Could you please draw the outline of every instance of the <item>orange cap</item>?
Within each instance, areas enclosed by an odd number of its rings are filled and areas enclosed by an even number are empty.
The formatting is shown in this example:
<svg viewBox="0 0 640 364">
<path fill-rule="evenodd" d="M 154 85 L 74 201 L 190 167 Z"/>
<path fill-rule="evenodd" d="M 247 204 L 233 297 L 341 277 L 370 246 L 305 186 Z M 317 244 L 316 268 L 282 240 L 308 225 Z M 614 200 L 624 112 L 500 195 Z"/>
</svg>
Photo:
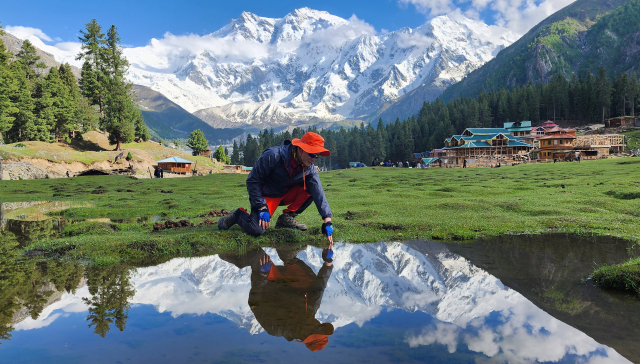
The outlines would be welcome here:
<svg viewBox="0 0 640 364">
<path fill-rule="evenodd" d="M 302 341 L 297 341 L 304 343 L 309 350 L 313 352 L 322 350 L 328 343 L 328 335 L 318 334 L 312 334 Z"/>
<path fill-rule="evenodd" d="M 308 153 L 319 154 L 323 156 L 330 156 L 330 151 L 324 148 L 324 139 L 319 134 L 312 132 L 308 132 L 300 139 L 296 138 L 292 140 L 292 144 L 299 147 Z"/>
</svg>

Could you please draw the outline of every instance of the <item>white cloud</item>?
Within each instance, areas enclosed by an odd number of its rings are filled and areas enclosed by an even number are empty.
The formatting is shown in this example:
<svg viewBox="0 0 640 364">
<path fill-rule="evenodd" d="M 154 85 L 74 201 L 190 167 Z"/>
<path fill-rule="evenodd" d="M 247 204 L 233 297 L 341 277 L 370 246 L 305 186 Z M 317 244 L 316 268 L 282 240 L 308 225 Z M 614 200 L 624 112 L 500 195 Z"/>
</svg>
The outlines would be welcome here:
<svg viewBox="0 0 640 364">
<path fill-rule="evenodd" d="M 377 34 L 374 27 L 364 21 L 359 19 L 354 15 L 352 15 L 347 24 L 330 27 L 316 31 L 302 38 L 302 42 L 315 43 L 316 42 L 338 47 L 348 41 L 356 38 L 364 34 L 373 35 Z"/>
<path fill-rule="evenodd" d="M 452 324 L 437 322 L 436 324 L 425 328 L 424 329 L 421 335 L 408 337 L 406 340 L 411 348 L 423 345 L 430 345 L 436 343 L 447 346 L 449 353 L 455 353 L 458 343 L 458 337 L 461 330 L 458 326 Z"/>
<path fill-rule="evenodd" d="M 319 30 L 305 36 L 299 41 L 285 42 L 277 45 L 259 42 L 252 40 L 241 40 L 231 37 L 219 38 L 212 35 L 201 36 L 196 34 L 176 35 L 167 32 L 161 39 L 152 39 L 146 47 L 125 48 L 125 55 L 132 65 L 137 68 L 156 71 L 164 70 L 171 72 L 187 63 L 195 55 L 206 53 L 225 62 L 235 62 L 251 64 L 260 63 L 266 59 L 278 58 L 295 51 L 303 44 L 325 44 L 335 47 L 339 47 L 348 41 L 356 38 L 364 34 L 376 34 L 375 29 L 367 23 L 359 19 L 354 14 L 347 24 L 334 26 Z"/>
<path fill-rule="evenodd" d="M 14 327 L 16 331 L 38 329 L 49 326 L 53 322 L 62 315 L 58 313 L 45 318 L 46 319 L 41 319 L 35 320 L 30 317 L 28 317 L 24 320 L 18 323 Z"/>
<path fill-rule="evenodd" d="M 398 46 L 402 48 L 409 48 L 415 46 L 423 48 L 427 48 L 433 44 L 434 39 L 419 33 L 414 32 L 412 33 L 401 33 L 398 37 Z"/>
<path fill-rule="evenodd" d="M 502 24 L 516 34 L 521 36 L 534 26 L 549 16 L 570 4 L 576 0 L 545 0 L 538 4 L 534 1 L 530 0 L 494 0 L 489 4 L 490 8 L 498 13 L 496 17 L 496 24 Z"/>
<path fill-rule="evenodd" d="M 46 41 L 50 42 L 53 40 L 48 36 L 41 30 L 36 28 L 19 26 L 5 26 L 4 30 L 22 40 L 29 39 L 31 42 L 31 39 L 36 38 Z"/>
<path fill-rule="evenodd" d="M 399 4 L 404 6 L 413 4 L 418 11 L 430 17 L 441 15 L 465 8 L 464 15 L 473 19 L 478 19 L 483 11 L 488 10 L 495 12 L 494 19 L 496 26 L 501 28 L 505 28 L 509 30 L 519 37 L 526 33 L 531 28 L 552 14 L 574 2 L 576 0 L 545 0 L 541 1 L 529 0 L 398 0 Z"/>
<path fill-rule="evenodd" d="M 52 54 L 57 61 L 63 63 L 67 63 L 81 68 L 82 62 L 75 60 L 75 56 L 80 52 L 81 47 L 80 43 L 74 42 L 59 42 L 53 45 L 44 44 L 44 41 L 50 42 L 54 41 L 41 30 L 29 27 L 15 26 L 8 26 L 4 29 L 9 33 L 22 40 L 28 40 L 37 48 L 45 52 Z"/>
</svg>

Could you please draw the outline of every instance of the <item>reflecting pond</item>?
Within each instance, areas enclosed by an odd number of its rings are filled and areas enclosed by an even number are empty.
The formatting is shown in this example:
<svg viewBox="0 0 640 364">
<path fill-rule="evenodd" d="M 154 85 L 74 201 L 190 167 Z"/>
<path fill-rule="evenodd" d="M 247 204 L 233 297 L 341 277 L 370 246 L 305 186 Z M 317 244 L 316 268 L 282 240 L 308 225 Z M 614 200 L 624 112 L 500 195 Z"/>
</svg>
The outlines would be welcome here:
<svg viewBox="0 0 640 364">
<path fill-rule="evenodd" d="M 192 258 L 176 258 L 156 266 L 131 269 L 119 266 L 82 268 L 72 263 L 45 262 L 25 264 L 0 250 L 0 322 L 9 324 L 6 331 L 0 331 L 0 362 L 248 362 L 340 362 L 545 363 L 626 363 L 639 361 L 638 344 L 640 301 L 636 297 L 604 291 L 583 280 L 595 264 L 621 262 L 629 257 L 628 243 L 609 239 L 590 239 L 564 236 L 511 237 L 465 244 L 446 244 L 414 241 L 355 245 L 336 243 L 333 261 L 324 260 L 320 248 L 309 247 L 299 250 L 264 248 L 240 256 L 220 255 Z"/>
</svg>

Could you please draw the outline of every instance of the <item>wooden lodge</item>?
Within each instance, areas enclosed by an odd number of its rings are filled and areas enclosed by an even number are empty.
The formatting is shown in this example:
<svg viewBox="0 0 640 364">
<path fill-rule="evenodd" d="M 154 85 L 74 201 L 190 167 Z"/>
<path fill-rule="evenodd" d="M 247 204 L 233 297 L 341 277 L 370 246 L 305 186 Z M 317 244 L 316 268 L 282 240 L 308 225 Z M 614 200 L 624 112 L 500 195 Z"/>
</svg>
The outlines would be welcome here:
<svg viewBox="0 0 640 364">
<path fill-rule="evenodd" d="M 240 165 L 227 165 L 223 166 L 223 171 L 226 173 L 240 173 L 249 174 L 252 169 L 252 167 L 248 167 Z"/>
<path fill-rule="evenodd" d="M 194 151 L 192 153 L 193 156 L 203 156 L 210 157 L 211 155 L 211 150 L 209 149 L 207 150 L 202 151 L 198 152 Z"/>
<path fill-rule="evenodd" d="M 488 165 L 499 162 L 519 161 L 533 149 L 532 145 L 525 142 L 522 138 L 514 136 L 507 128 L 466 128 L 461 135 L 455 135 L 445 140 L 444 153 L 438 153 L 446 167 L 462 167 L 466 159 L 468 166 Z M 522 133 L 530 132 L 530 126 L 524 126 L 524 129 L 521 124 L 517 126 L 509 125 L 515 132 Z"/>
<path fill-rule="evenodd" d="M 576 140 L 575 149 L 582 151 L 591 151 L 590 155 L 594 155 L 593 152 L 597 152 L 595 156 L 600 157 L 608 156 L 610 152 L 617 153 L 622 152 L 626 144 L 624 135 L 616 134 L 591 134 L 589 135 L 576 136 Z"/>
<path fill-rule="evenodd" d="M 468 128 L 460 135 L 455 135 L 445 140 L 445 148 L 423 153 L 414 153 L 414 160 L 420 161 L 424 158 L 439 158 L 445 168 L 461 167 L 466 159 L 467 167 L 484 166 L 494 165 L 498 163 L 516 163 L 533 159 L 538 159 L 542 161 L 567 160 L 574 160 L 579 156 L 584 159 L 594 159 L 608 156 L 610 152 L 623 152 L 625 145 L 625 136 L 617 134 L 597 134 L 576 136 L 576 129 L 564 129 L 550 120 L 537 127 L 532 127 L 530 120 L 520 122 L 504 123 L 504 128 Z"/>
<path fill-rule="evenodd" d="M 159 168 L 160 168 L 166 173 L 173 173 L 186 174 L 191 173 L 191 166 L 194 162 L 178 157 L 171 157 L 156 162 Z"/>
<path fill-rule="evenodd" d="M 604 121 L 606 128 L 612 128 L 628 126 L 640 126 L 640 118 L 632 116 L 623 116 L 619 117 L 609 118 Z"/>
</svg>

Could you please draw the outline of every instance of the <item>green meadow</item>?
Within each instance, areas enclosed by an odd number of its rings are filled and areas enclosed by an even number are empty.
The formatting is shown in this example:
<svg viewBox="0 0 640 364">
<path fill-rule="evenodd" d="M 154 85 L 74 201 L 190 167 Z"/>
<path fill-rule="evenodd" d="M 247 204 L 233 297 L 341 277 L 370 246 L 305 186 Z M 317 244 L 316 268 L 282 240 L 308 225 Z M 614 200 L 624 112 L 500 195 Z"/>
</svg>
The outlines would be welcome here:
<svg viewBox="0 0 640 364">
<path fill-rule="evenodd" d="M 463 241 L 506 234 L 540 234 L 561 232 L 588 235 L 609 235 L 638 242 L 640 207 L 640 158 L 621 158 L 593 161 L 532 164 L 492 168 L 442 169 L 406 169 L 373 167 L 322 172 L 321 179 L 334 215 L 335 240 L 352 243 L 428 239 L 450 241 Z M 300 245 L 326 246 L 326 240 L 320 233 L 321 220 L 313 203 L 298 219 L 309 227 L 306 232 L 269 229 L 262 237 L 246 236 L 237 225 L 228 231 L 219 231 L 216 224 L 218 217 L 197 217 L 215 210 L 249 207 L 244 174 L 214 174 L 201 177 L 153 179 L 134 179 L 124 176 L 103 176 L 21 181 L 0 181 L 0 202 L 38 201 L 71 201 L 71 207 L 47 213 L 63 222 L 60 233 L 37 236 L 21 252 L 28 256 L 81 261 L 88 264 L 138 263 L 160 261 L 177 256 L 192 256 L 241 251 L 257 246 Z M 187 220 L 197 226 L 154 231 L 153 224 L 157 222 Z M 626 270 L 637 269 L 640 263 L 636 260 L 616 268 Z M 5 230 L 2 239 L 19 239 Z M 622 284 L 634 289 L 633 280 Z"/>
</svg>

